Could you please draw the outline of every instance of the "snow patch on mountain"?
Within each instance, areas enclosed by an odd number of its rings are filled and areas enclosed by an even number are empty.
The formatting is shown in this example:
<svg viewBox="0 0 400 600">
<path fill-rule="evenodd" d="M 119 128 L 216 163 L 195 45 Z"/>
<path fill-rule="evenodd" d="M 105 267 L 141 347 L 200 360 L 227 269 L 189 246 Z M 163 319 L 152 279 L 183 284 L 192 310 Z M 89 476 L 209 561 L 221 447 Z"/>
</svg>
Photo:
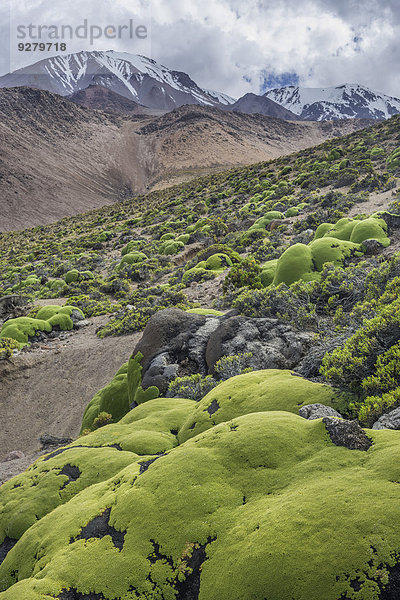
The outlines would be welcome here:
<svg viewBox="0 0 400 600">
<path fill-rule="evenodd" d="M 0 78 L 0 87 L 26 86 L 44 89 L 64 95 L 70 95 L 91 85 L 101 85 L 119 94 L 153 108 L 170 109 L 186 104 L 199 104 L 209 106 L 217 106 L 233 103 L 234 99 L 222 93 L 202 89 L 185 73 L 169 69 L 153 60 L 144 56 L 114 51 L 83 51 L 75 54 L 61 55 L 45 59 L 28 67 L 19 70 Z"/>
<path fill-rule="evenodd" d="M 307 88 L 299 86 L 290 86 L 269 90 L 264 95 L 304 119 L 311 120 L 326 120 L 331 119 L 354 118 L 386 119 L 400 112 L 400 99 L 392 97 L 357 84 L 344 84 L 336 87 L 318 88 Z"/>
</svg>

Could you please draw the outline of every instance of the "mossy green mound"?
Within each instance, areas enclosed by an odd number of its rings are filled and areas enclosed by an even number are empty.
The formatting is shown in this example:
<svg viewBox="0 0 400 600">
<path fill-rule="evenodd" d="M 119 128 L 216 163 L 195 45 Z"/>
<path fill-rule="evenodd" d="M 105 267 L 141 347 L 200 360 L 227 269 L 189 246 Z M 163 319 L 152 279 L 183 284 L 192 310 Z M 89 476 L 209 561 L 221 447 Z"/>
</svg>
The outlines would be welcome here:
<svg viewBox="0 0 400 600">
<path fill-rule="evenodd" d="M 262 266 L 262 270 L 260 276 L 261 282 L 264 287 L 268 286 L 273 282 L 276 270 L 278 259 L 273 259 L 268 261 Z"/>
<path fill-rule="evenodd" d="M 332 406 L 337 402 L 337 396 L 331 386 L 311 382 L 287 370 L 272 369 L 251 372 L 233 377 L 222 383 L 212 390 L 197 404 L 179 432 L 179 441 L 183 442 L 218 424 L 238 416 L 254 412 L 275 411 L 285 411 L 297 414 L 300 407 L 307 404 L 316 403 Z"/>
<path fill-rule="evenodd" d="M 214 309 L 200 308 L 195 308 L 193 309 L 188 309 L 186 312 L 193 314 L 205 315 L 222 316 L 223 316 L 224 313 L 220 311 Z"/>
<path fill-rule="evenodd" d="M 137 457 L 130 452 L 121 452 L 111 447 L 103 447 L 99 451 L 96 446 L 90 447 L 82 447 L 86 442 L 86 437 L 76 443 L 77 447 L 72 446 L 55 451 L 38 460 L 26 471 L 17 476 L 0 487 L 0 505 L 2 509 L 2 515 L 0 521 L 0 540 L 6 537 L 17 539 L 38 520 L 58 506 L 67 502 L 74 496 L 84 489 L 96 483 L 106 480 L 134 461 Z"/>
<path fill-rule="evenodd" d="M 313 241 L 307 245 L 300 243 L 291 246 L 277 259 L 271 260 L 264 264 L 261 275 L 261 282 L 265 288 L 272 284 L 277 285 L 281 283 L 289 285 L 299 280 L 311 281 L 319 279 L 319 274 L 326 263 L 330 262 L 337 266 L 343 266 L 347 260 L 361 256 L 365 252 L 361 243 L 368 239 L 378 240 L 385 248 L 390 244 L 390 240 L 387 236 L 387 226 L 385 221 L 376 214 L 363 220 L 347 218 L 340 219 L 336 224 L 322 223 L 317 229 Z"/>
<path fill-rule="evenodd" d="M 82 421 L 81 432 L 92 429 L 95 420 L 102 411 L 111 414 L 114 422 L 119 421 L 129 410 L 128 386 L 127 381 L 127 373 L 128 363 L 125 363 L 118 371 L 112 380 L 105 387 L 98 391 L 89 403 L 85 410 Z"/>
<path fill-rule="evenodd" d="M 118 266 L 118 268 L 120 268 L 125 264 L 131 265 L 140 263 L 147 259 L 147 257 L 144 253 L 136 251 L 136 252 L 132 251 L 132 252 L 125 253 Z"/>
<path fill-rule="evenodd" d="M 73 269 L 69 271 L 65 275 L 64 279 L 66 284 L 76 283 L 81 281 L 85 281 L 94 279 L 94 274 L 90 271 L 78 271 L 77 269 Z"/>
<path fill-rule="evenodd" d="M 71 306 L 66 306 L 50 305 L 40 309 L 35 318 L 27 317 L 20 317 L 6 321 L 3 326 L 0 332 L 0 338 L 10 338 L 19 343 L 21 347 L 29 343 L 29 339 L 35 336 L 39 332 L 50 333 L 53 329 L 53 327 L 57 327 L 61 330 L 66 331 L 73 329 L 73 322 L 70 316 L 73 311 L 77 311 L 83 317 L 83 313 L 78 308 Z"/>
<path fill-rule="evenodd" d="M 166 240 L 160 244 L 159 251 L 160 254 L 165 255 L 174 255 L 178 253 L 183 250 L 185 245 L 182 241 L 172 240 Z"/>
<path fill-rule="evenodd" d="M 99 598 L 105 600 L 141 598 L 149 600 L 195 598 L 201 600 L 286 599 L 307 600 L 379 600 L 389 598 L 384 589 L 398 590 L 396 579 L 397 552 L 400 546 L 400 486 L 400 443 L 396 431 L 367 431 L 374 443 L 367 452 L 349 450 L 332 443 L 321 420 L 308 421 L 288 412 L 255 412 L 220 424 L 160 456 L 134 458 L 131 463 L 121 467 L 118 473 L 85 488 L 43 517 L 36 499 L 31 505 L 24 502 L 25 514 L 17 529 L 25 522 L 29 528 L 8 553 L 0 568 L 1 600 L 43 600 L 71 598 Z M 116 458 L 127 453 L 103 448 L 67 450 L 63 453 L 94 452 Z M 15 479 L 10 481 L 2 501 L 9 516 L 16 508 L 9 505 Z M 63 484 L 68 478 L 55 470 L 53 480 Z M 7 536 L 7 543 L 10 548 L 16 538 Z M 28 518 L 37 509 L 39 520 Z M 3 535 L 12 532 L 4 526 Z M 65 489 L 78 483 L 70 482 Z"/>
<path fill-rule="evenodd" d="M 126 247 L 125 245 L 121 251 L 121 255 L 124 256 L 127 254 L 132 253 L 137 250 L 141 243 L 140 241 L 132 240 L 126 245 Z"/>
<path fill-rule="evenodd" d="M 142 368 L 140 363 L 143 355 L 139 352 L 135 357 L 131 357 L 117 372 L 113 379 L 105 387 L 98 391 L 86 407 L 82 420 L 81 433 L 94 429 L 95 419 L 102 413 L 110 414 L 114 423 L 118 422 L 129 412 L 131 404 L 133 407 L 158 397 L 159 391 L 157 387 L 153 386 L 144 390 L 141 386 L 141 378 Z"/>
<path fill-rule="evenodd" d="M 195 268 L 199 269 L 203 268 L 207 270 L 218 272 L 222 272 L 233 265 L 233 263 L 229 256 L 223 253 L 217 253 L 209 257 L 205 260 L 198 263 Z"/>
<path fill-rule="evenodd" d="M 346 258 L 361 256 L 363 253 L 358 244 L 348 241 L 340 240 L 329 237 L 323 237 L 312 242 L 309 246 L 310 247 L 314 270 L 319 272 L 322 271 L 324 264 L 329 262 L 337 266 L 343 265 Z"/>
<path fill-rule="evenodd" d="M 278 211 L 269 211 L 262 217 L 256 220 L 254 224 L 248 229 L 251 230 L 264 229 L 274 220 L 280 220 L 284 218 L 284 216 L 282 212 Z"/>
<path fill-rule="evenodd" d="M 316 229 L 315 240 L 325 237 L 334 238 L 339 240 L 348 241 L 359 244 L 368 239 L 374 239 L 380 242 L 385 248 L 391 243 L 387 235 L 387 227 L 386 222 L 377 215 L 372 216 L 362 220 L 347 218 L 342 218 L 334 225 L 327 223 L 323 223 Z"/>
<path fill-rule="evenodd" d="M 276 285 L 283 283 L 290 284 L 302 278 L 307 273 L 311 272 L 313 267 L 311 249 L 303 244 L 299 243 L 293 245 L 284 252 L 278 260 L 274 277 L 273 282 Z"/>
</svg>

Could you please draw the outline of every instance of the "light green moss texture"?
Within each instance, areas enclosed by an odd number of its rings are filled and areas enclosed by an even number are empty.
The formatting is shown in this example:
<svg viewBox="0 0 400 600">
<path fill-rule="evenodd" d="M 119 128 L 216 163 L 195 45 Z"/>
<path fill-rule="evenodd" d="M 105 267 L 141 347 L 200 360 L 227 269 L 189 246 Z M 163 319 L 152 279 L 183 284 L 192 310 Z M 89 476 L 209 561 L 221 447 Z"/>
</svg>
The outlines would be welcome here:
<svg viewBox="0 0 400 600">
<path fill-rule="evenodd" d="M 3 485 L 0 491 L 0 543 L 4 540 L 12 546 L 0 567 L 1 600 L 101 599 L 198 600 L 379 600 L 389 581 L 400 547 L 400 443 L 396 431 L 366 431 L 374 443 L 367 453 L 333 445 L 321 420 L 308 421 L 294 414 L 303 403 L 336 401 L 332 388 L 308 382 L 287 371 L 272 370 L 243 374 L 222 384 L 199 402 L 177 398 L 149 400 L 133 409 L 116 424 L 105 426 L 42 458 L 22 474 Z"/>
</svg>

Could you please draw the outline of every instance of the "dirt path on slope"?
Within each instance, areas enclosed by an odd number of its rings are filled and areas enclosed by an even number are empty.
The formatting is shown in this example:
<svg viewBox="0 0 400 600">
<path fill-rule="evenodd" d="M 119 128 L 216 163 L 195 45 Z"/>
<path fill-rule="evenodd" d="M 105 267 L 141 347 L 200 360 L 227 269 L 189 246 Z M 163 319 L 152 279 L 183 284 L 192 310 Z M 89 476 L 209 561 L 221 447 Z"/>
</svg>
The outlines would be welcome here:
<svg viewBox="0 0 400 600">
<path fill-rule="evenodd" d="M 96 328 L 108 321 L 108 316 L 91 318 L 88 326 L 76 332 L 69 333 L 54 341 L 41 345 L 38 349 L 17 355 L 9 361 L 1 361 L 0 366 L 0 461 L 12 450 L 22 451 L 26 456 L 18 469 L 19 460 L 0 464 L 0 484 L 2 477 L 2 470 L 14 469 L 13 462 L 18 472 L 30 464 L 39 453 L 39 436 L 45 432 L 58 436 L 76 438 L 79 433 L 82 415 L 87 404 L 96 392 L 110 381 L 121 365 L 127 361 L 142 333 L 116 337 L 108 337 L 102 340 L 95 335 Z"/>
</svg>

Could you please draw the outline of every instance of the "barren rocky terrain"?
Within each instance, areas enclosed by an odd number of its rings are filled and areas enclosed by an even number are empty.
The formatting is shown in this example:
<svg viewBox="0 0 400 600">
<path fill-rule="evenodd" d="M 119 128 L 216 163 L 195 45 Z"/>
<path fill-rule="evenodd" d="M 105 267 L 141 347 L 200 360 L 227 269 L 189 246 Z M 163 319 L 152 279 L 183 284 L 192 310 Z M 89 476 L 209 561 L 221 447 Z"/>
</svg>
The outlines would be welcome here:
<svg viewBox="0 0 400 600">
<path fill-rule="evenodd" d="M 269 159 L 320 143 L 326 139 L 350 132 L 367 124 L 361 121 L 348 121 L 329 123 L 293 123 L 267 117 L 224 112 L 217 109 L 193 106 L 183 107 L 161 117 L 149 117 L 144 121 L 82 107 L 52 93 L 26 88 L 0 89 L 0 232 L 44 224 L 124 199 L 157 187 L 174 184 L 217 170 Z"/>
</svg>

